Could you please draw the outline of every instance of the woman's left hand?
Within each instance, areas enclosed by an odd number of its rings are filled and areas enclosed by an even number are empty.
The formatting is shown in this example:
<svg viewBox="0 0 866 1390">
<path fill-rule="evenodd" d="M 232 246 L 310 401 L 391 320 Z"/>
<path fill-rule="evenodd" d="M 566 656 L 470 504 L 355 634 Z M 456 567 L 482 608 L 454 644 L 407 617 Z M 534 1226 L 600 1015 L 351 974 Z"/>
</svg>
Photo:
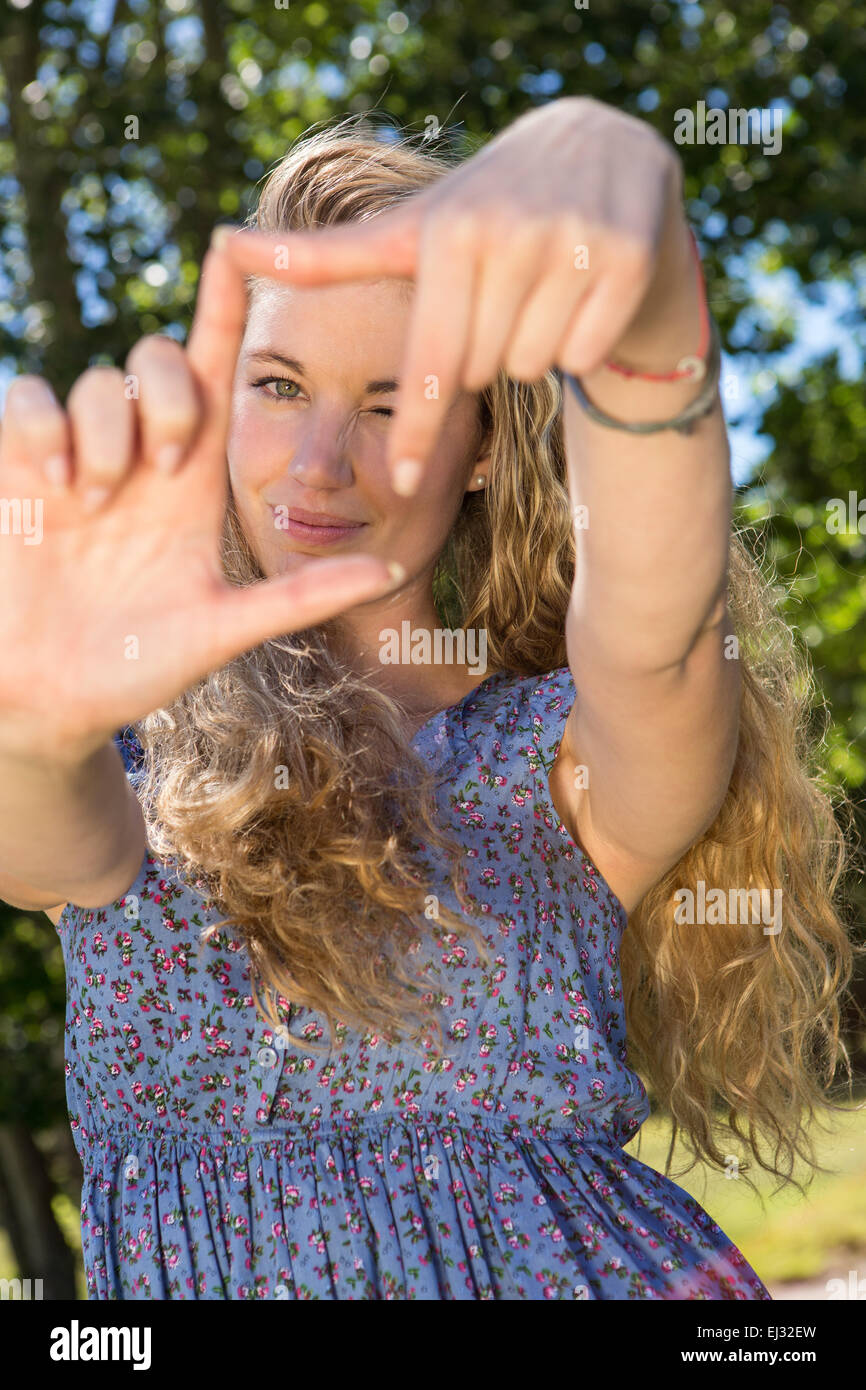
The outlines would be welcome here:
<svg viewBox="0 0 866 1390">
<path fill-rule="evenodd" d="M 629 342 L 647 342 L 647 305 L 681 320 L 693 301 L 697 315 L 698 287 L 682 202 L 682 168 L 675 150 L 648 124 L 591 98 L 566 98 L 525 114 L 476 154 L 398 207 L 365 223 L 273 235 L 243 230 L 218 242 L 240 270 L 306 287 L 365 278 L 414 277 L 416 287 L 396 409 L 388 435 L 388 464 L 397 487 L 397 464 L 416 463 L 399 471 L 399 492 L 413 493 L 451 403 L 460 389 L 477 392 L 492 381 L 501 367 L 515 379 L 534 381 L 552 366 L 580 376 L 594 370 Z"/>
</svg>

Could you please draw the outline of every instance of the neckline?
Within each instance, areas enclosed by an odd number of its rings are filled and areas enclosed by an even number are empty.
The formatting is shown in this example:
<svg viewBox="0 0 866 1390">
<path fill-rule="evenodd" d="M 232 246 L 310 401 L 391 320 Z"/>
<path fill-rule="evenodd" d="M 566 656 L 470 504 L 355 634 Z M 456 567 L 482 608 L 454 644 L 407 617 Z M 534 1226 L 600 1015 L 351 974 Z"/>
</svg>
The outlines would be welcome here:
<svg viewBox="0 0 866 1390">
<path fill-rule="evenodd" d="M 475 687 L 470 690 L 462 699 L 433 713 L 414 733 L 410 741 L 412 745 L 432 726 L 446 720 L 456 712 L 462 712 L 466 705 L 491 683 L 499 678 L 508 674 L 505 670 L 497 670 L 486 677 Z"/>
</svg>

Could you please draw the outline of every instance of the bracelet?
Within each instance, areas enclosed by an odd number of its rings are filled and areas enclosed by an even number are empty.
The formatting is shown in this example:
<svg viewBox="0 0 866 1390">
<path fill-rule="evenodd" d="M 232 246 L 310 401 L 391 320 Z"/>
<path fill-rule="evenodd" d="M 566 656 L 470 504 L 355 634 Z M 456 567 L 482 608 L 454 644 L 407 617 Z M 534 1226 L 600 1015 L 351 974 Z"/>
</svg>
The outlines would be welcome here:
<svg viewBox="0 0 866 1390">
<path fill-rule="evenodd" d="M 599 424 L 632 433 L 644 435 L 672 429 L 682 434 L 690 434 L 696 422 L 711 411 L 716 404 L 721 358 L 720 340 L 714 320 L 709 319 L 710 339 L 709 352 L 705 367 L 705 378 L 699 395 L 677 415 L 667 420 L 655 422 L 623 422 L 602 412 L 589 401 L 578 378 L 561 370 L 561 376 L 567 383 L 589 417 Z"/>
</svg>

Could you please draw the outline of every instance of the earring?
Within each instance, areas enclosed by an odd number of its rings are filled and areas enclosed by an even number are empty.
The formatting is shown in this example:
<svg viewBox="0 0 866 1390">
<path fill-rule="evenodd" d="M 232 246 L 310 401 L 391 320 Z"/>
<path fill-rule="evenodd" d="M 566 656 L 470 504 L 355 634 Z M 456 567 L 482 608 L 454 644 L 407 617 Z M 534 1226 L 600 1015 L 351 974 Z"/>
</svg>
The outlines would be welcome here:
<svg viewBox="0 0 866 1390">
<path fill-rule="evenodd" d="M 486 480 L 484 475 L 477 475 L 475 479 L 476 484 L 480 488 L 485 486 Z"/>
</svg>

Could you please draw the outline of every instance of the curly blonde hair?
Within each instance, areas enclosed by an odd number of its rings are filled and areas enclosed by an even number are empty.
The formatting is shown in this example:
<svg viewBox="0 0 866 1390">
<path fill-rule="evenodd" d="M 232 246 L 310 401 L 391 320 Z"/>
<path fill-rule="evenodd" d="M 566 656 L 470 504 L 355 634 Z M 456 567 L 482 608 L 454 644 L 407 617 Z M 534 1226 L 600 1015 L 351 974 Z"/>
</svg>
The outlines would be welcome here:
<svg viewBox="0 0 866 1390">
<path fill-rule="evenodd" d="M 136 726 L 146 755 L 141 793 L 151 846 L 212 896 L 248 947 L 256 1004 L 275 1027 L 285 1027 L 288 1000 L 323 1014 L 332 1033 L 341 1024 L 430 1047 L 443 1038 L 432 996 L 406 965 L 432 872 L 422 846 L 441 850 L 456 908 L 442 904 L 443 925 L 473 938 L 483 960 L 487 947 L 463 895 L 462 851 L 438 826 L 430 770 L 404 734 L 399 704 L 340 663 L 329 625 L 269 641 L 231 661 Z M 736 530 L 730 545 L 729 600 L 744 676 L 738 751 L 726 798 L 712 826 L 646 896 L 629 919 L 621 954 L 631 1061 L 698 1156 L 722 1166 L 726 1157 L 716 1141 L 719 1100 L 728 1108 L 728 1122 L 761 1166 L 788 1182 L 797 1154 L 816 1168 L 805 1121 L 826 1098 L 840 1060 L 851 1070 L 840 1034 L 840 1002 L 853 968 L 853 949 L 834 901 L 847 855 L 845 838 L 818 763 L 823 739 L 811 721 L 812 687 L 807 658 L 780 617 L 773 589 Z M 566 665 L 565 619 L 575 568 L 575 548 L 566 478 L 560 376 L 553 369 L 533 384 L 517 383 L 501 372 L 479 395 L 479 423 L 488 434 L 492 463 L 486 494 L 468 492 L 438 563 L 434 593 L 444 624 L 487 631 L 489 668 L 539 676 Z M 302 137 L 268 176 L 250 224 L 274 232 L 367 220 L 397 205 L 453 168 L 454 155 L 416 146 L 408 134 L 384 141 L 355 117 Z M 674 894 L 701 880 L 717 887 L 784 888 L 785 928 L 774 936 L 730 924 L 723 932 L 676 925 Z M 228 496 L 222 565 L 229 580 L 243 586 L 264 579 Z"/>
</svg>

